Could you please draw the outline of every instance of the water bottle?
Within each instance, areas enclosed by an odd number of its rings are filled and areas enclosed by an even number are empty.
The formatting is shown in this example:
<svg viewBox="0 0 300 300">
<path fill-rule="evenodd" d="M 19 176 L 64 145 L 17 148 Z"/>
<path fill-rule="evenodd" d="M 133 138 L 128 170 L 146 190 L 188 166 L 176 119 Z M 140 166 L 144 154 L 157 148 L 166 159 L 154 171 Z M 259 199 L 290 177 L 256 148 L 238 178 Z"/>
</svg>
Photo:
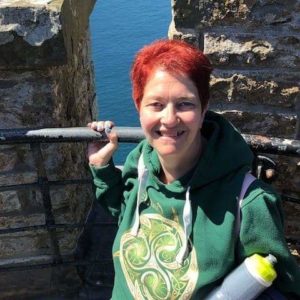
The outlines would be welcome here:
<svg viewBox="0 0 300 300">
<path fill-rule="evenodd" d="M 246 258 L 244 262 L 230 273 L 230 274 L 226 276 L 223 282 L 220 286 L 216 288 L 207 296 L 206 300 L 251 300 L 257 297 L 266 289 L 272 284 L 277 275 L 275 270 L 274 265 L 277 261 L 275 257 L 270 254 L 266 257 L 263 257 L 257 254 L 255 254 L 250 257 Z"/>
</svg>

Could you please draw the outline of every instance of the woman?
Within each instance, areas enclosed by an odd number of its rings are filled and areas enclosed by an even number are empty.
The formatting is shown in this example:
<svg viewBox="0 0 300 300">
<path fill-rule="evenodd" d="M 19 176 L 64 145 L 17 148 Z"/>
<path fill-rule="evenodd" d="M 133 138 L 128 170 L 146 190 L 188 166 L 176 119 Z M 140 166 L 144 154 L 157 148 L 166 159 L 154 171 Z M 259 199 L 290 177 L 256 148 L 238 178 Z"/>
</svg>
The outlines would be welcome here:
<svg viewBox="0 0 300 300">
<path fill-rule="evenodd" d="M 203 299 L 227 274 L 247 257 L 255 253 L 275 255 L 278 261 L 277 267 L 278 275 L 275 285 L 284 292 L 291 292 L 300 295 L 299 287 L 300 277 L 298 266 L 291 256 L 285 242 L 282 226 L 282 216 L 277 196 L 269 186 L 257 180 L 249 187 L 243 202 L 241 227 L 236 235 L 237 201 L 245 175 L 251 168 L 253 156 L 240 134 L 220 115 L 207 111 L 209 96 L 209 80 L 212 66 L 202 52 L 181 41 L 161 40 L 144 47 L 136 56 L 131 73 L 134 100 L 146 138 L 128 156 L 122 173 L 113 165 L 112 156 L 118 147 L 117 134 L 111 129 L 114 125 L 111 121 L 89 123 L 92 129 L 100 131 L 106 130 L 109 140 L 108 144 L 90 144 L 88 152 L 89 160 L 96 187 L 96 196 L 111 213 L 119 218 L 119 229 L 113 245 L 115 276 L 113 299 Z"/>
</svg>

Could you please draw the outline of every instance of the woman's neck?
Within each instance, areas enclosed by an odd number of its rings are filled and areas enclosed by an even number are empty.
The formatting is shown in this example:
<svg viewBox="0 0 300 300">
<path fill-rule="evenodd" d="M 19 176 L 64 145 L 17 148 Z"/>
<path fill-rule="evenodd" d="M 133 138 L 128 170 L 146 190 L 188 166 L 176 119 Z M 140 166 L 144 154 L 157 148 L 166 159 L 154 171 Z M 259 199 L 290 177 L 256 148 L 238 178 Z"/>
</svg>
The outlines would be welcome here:
<svg viewBox="0 0 300 300">
<path fill-rule="evenodd" d="M 178 179 L 184 175 L 194 167 L 197 163 L 200 157 L 203 152 L 203 150 L 205 143 L 204 139 L 201 137 L 198 144 L 193 147 L 193 151 L 187 155 L 183 157 L 173 156 L 170 155 L 166 157 L 159 157 L 160 163 L 161 163 L 161 167 L 160 180 L 166 184 L 168 184 Z"/>
</svg>

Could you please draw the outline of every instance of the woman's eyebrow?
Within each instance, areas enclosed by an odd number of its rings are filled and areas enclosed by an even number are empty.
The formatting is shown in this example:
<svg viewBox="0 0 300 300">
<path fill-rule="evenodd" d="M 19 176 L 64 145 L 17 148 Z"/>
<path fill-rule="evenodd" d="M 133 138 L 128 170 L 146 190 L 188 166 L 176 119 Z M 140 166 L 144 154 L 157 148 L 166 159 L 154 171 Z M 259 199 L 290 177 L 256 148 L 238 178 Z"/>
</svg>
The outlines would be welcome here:
<svg viewBox="0 0 300 300">
<path fill-rule="evenodd" d="M 145 100 L 155 100 L 162 101 L 165 99 L 161 96 L 160 96 L 153 94 L 151 94 L 143 98 Z"/>
<path fill-rule="evenodd" d="M 192 100 L 190 101 L 195 100 L 196 100 L 196 97 L 191 95 L 187 95 L 189 96 L 181 96 L 176 99 L 179 100 Z"/>
</svg>

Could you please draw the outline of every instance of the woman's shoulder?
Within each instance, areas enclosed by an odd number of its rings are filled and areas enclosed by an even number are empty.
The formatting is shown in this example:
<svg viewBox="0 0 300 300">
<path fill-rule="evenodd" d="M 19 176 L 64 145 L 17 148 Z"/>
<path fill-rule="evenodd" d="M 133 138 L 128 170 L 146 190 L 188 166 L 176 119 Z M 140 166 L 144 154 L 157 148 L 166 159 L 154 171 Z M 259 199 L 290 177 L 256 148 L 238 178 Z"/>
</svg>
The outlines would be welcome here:
<svg viewBox="0 0 300 300">
<path fill-rule="evenodd" d="M 248 200 L 245 204 L 250 201 L 253 200 L 260 195 L 262 195 L 266 196 L 270 198 L 277 198 L 279 197 L 278 193 L 273 186 L 267 183 L 260 179 L 256 178 L 249 187 L 245 195 L 245 200 Z"/>
<path fill-rule="evenodd" d="M 270 185 L 259 179 L 255 179 L 249 187 L 242 202 L 241 209 L 244 215 L 246 214 L 253 215 L 260 215 L 264 210 L 265 214 L 267 212 L 274 214 L 278 214 L 279 217 L 282 218 L 282 209 L 281 200 L 280 196 L 273 186 Z"/>
</svg>

